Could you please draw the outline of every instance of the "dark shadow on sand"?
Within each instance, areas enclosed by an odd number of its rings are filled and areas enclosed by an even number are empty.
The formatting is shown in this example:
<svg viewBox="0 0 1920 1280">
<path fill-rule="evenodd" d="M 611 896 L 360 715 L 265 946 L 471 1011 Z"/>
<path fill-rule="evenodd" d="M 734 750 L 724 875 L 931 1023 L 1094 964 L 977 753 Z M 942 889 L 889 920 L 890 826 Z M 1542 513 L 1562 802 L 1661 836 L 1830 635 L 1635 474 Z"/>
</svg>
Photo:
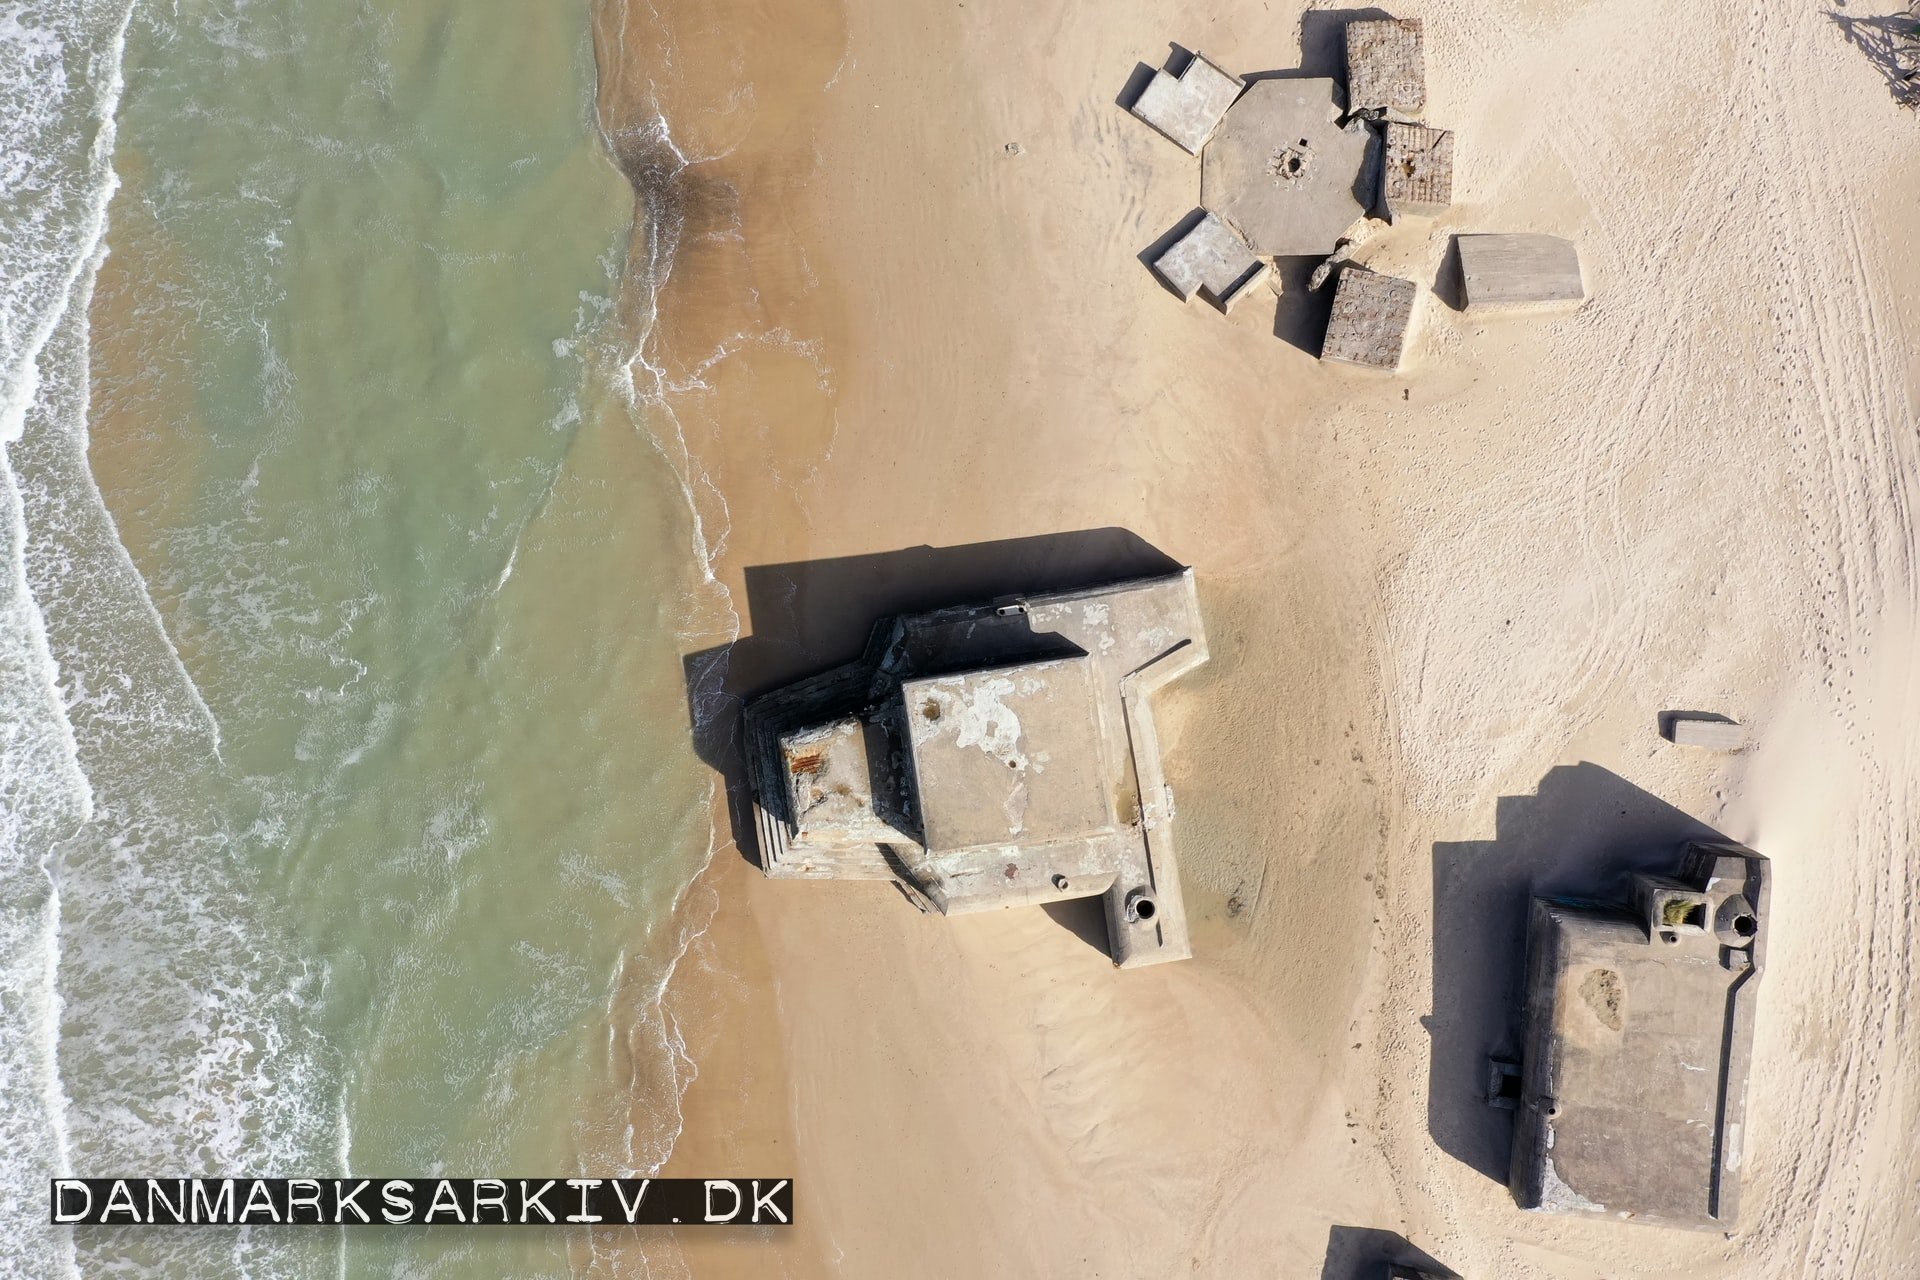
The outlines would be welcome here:
<svg viewBox="0 0 1920 1280">
<path fill-rule="evenodd" d="M 1274 324 L 1275 336 L 1317 359 L 1321 353 L 1331 314 L 1338 278 L 1337 273 L 1317 292 L 1307 286 L 1312 273 L 1326 259 L 1308 256 L 1276 258 L 1273 278 L 1278 284 L 1279 295 Z"/>
<path fill-rule="evenodd" d="M 1115 105 L 1129 112 L 1155 76 L 1157 69 L 1143 62 L 1137 64 L 1115 101 Z M 1193 52 L 1177 43 L 1169 42 L 1169 54 L 1162 68 L 1175 77 L 1182 75 L 1194 56 Z"/>
<path fill-rule="evenodd" d="M 757 863 L 751 803 L 746 789 L 741 738 L 741 716 L 746 700 L 859 657 L 876 622 L 896 615 L 1177 572 L 1181 565 L 1124 528 L 1104 528 L 950 547 L 919 546 L 891 552 L 746 568 L 742 636 L 733 643 L 683 657 L 691 725 L 697 754 L 725 778 L 732 835 L 741 855 Z M 1103 924 L 1099 946 L 1106 950 Z"/>
<path fill-rule="evenodd" d="M 1457 1280 L 1457 1274 L 1393 1231 L 1336 1225 L 1330 1228 L 1328 1250 L 1319 1280 L 1385 1280 L 1390 1266 L 1397 1265 L 1416 1268 L 1437 1277 Z"/>
<path fill-rule="evenodd" d="M 1600 900 L 1616 897 L 1630 871 L 1668 872 L 1682 842 L 1717 836 L 1713 829 L 1598 765 L 1583 763 L 1555 768 L 1542 779 L 1535 795 L 1498 798 L 1493 840 L 1434 844 L 1432 1012 L 1424 1021 L 1430 1035 L 1429 1130 L 1439 1148 L 1499 1183 L 1508 1181 L 1513 1116 L 1484 1102 L 1489 1056 L 1519 1057 L 1528 901 L 1536 894 Z"/>
<path fill-rule="evenodd" d="M 1826 15 L 1841 28 L 1844 38 L 1862 52 L 1887 83 L 1890 94 L 1898 104 L 1909 109 L 1920 108 L 1920 7 L 1908 13 L 1869 17 L 1857 17 L 1828 10 Z"/>
<path fill-rule="evenodd" d="M 1431 291 L 1442 303 L 1455 312 L 1465 312 L 1467 302 L 1464 283 L 1464 276 L 1459 247 L 1459 235 L 1450 237 Z"/>
</svg>

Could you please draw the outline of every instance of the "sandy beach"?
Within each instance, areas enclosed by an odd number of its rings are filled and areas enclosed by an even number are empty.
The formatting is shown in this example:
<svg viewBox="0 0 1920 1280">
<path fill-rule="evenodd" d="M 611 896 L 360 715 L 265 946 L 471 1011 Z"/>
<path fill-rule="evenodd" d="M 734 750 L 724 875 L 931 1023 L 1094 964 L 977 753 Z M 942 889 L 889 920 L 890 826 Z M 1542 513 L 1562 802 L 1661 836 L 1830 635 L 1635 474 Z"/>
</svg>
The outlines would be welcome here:
<svg viewBox="0 0 1920 1280">
<path fill-rule="evenodd" d="M 1197 203 L 1197 164 L 1115 102 L 1175 41 L 1239 71 L 1334 68 L 1347 11 L 1216 4 L 801 3 L 601 4 L 595 17 L 602 125 L 642 196 L 625 301 L 642 420 L 689 499 L 692 549 L 713 571 L 686 652 L 738 658 L 693 697 L 746 693 L 849 657 L 876 613 L 1158 556 L 1195 567 L 1214 659 L 1159 700 L 1196 947 L 1191 963 L 1117 972 L 1072 912 L 922 917 L 888 886 L 770 882 L 727 847 L 684 903 L 697 938 L 667 994 L 697 1070 L 668 1174 L 730 1168 L 795 1176 L 801 1225 L 780 1236 L 595 1241 L 595 1275 L 1345 1275 L 1390 1233 L 1471 1277 L 1807 1277 L 1894 1272 L 1920 1243 L 1920 1050 L 1912 1039 L 1920 763 L 1914 492 L 1919 475 L 1915 120 L 1819 8 L 1633 0 L 1424 0 L 1392 12 L 1426 20 L 1429 116 L 1460 139 L 1454 207 L 1373 233 L 1359 260 L 1421 283 L 1405 365 L 1387 376 L 1317 362 L 1325 302 L 1293 274 L 1227 316 L 1169 294 L 1137 257 Z M 1773 951 L 1759 1010 L 1743 1220 L 1733 1236 L 1531 1216 L 1514 1209 L 1473 1075 L 1499 1019 L 1496 960 L 1532 882 L 1568 881 L 1611 848 L 1679 839 L 1705 823 L 1774 860 Z M 1455 233 L 1511 229 L 1575 238 L 1591 295 L 1577 310 L 1489 317 L 1459 311 L 1447 253 Z M 1683 752 L 1659 738 L 1656 714 L 1680 706 L 1718 710 L 1752 726 L 1754 746 L 1733 756 Z M 703 730 L 693 746 L 723 769 L 730 744 Z"/>
</svg>

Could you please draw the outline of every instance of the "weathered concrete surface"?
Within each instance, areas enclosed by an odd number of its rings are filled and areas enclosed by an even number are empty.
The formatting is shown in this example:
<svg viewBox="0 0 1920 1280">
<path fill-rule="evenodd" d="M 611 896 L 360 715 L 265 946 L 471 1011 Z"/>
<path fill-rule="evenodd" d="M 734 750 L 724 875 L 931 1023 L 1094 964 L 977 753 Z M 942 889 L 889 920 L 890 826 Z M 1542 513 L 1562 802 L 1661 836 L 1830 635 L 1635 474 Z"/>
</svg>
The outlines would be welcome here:
<svg viewBox="0 0 1920 1280">
<path fill-rule="evenodd" d="M 1417 291 L 1413 282 L 1350 266 L 1340 275 L 1321 359 L 1386 370 L 1398 369 Z"/>
<path fill-rule="evenodd" d="M 1190 570 L 1177 575 L 909 616 L 879 623 L 861 660 L 754 700 L 746 710 L 747 758 L 762 868 L 769 877 L 891 879 L 928 906 L 948 914 L 1102 895 L 1114 961 L 1127 968 L 1191 955 L 1172 832 L 1172 801 L 1162 772 L 1152 694 L 1208 657 Z"/>
<path fill-rule="evenodd" d="M 1394 122 L 1385 125 L 1381 189 L 1381 205 L 1390 223 L 1405 215 L 1434 216 L 1448 208 L 1452 200 L 1454 156 L 1454 135 L 1449 131 Z"/>
<path fill-rule="evenodd" d="M 1696 1228 L 1728 1229 L 1737 1221 L 1755 993 L 1763 967 L 1769 905 L 1767 860 L 1732 843 L 1694 843 L 1685 848 L 1677 877 L 1635 875 L 1630 882 L 1630 904 L 1615 908 L 1535 898 L 1531 912 L 1521 1090 L 1509 1185 L 1522 1208 Z"/>
<path fill-rule="evenodd" d="M 1576 301 L 1585 297 L 1578 254 L 1573 242 L 1559 237 L 1537 234 L 1477 234 L 1457 236 L 1466 304 L 1469 308 Z"/>
<path fill-rule="evenodd" d="M 1335 82 L 1329 79 L 1271 79 L 1254 81 L 1226 115 L 1202 155 L 1202 206 L 1227 221 L 1260 256 L 1320 256 L 1331 252 L 1344 231 L 1364 215 L 1373 192 L 1359 190 L 1371 136 L 1362 124 L 1342 130 Z"/>
<path fill-rule="evenodd" d="M 1113 831 L 1113 806 L 1102 780 L 1100 724 L 1088 657 L 1080 655 L 1040 662 L 910 680 L 901 683 L 913 792 L 919 799 L 924 845 L 935 853 L 999 844 L 1046 844 Z"/>
<path fill-rule="evenodd" d="M 1202 291 L 1224 311 L 1230 311 L 1233 304 L 1267 278 L 1271 267 L 1253 254 L 1241 238 L 1214 214 L 1208 214 L 1154 262 L 1154 270 L 1187 300 Z"/>
<path fill-rule="evenodd" d="M 1131 112 L 1190 153 L 1199 154 L 1223 116 L 1243 90 L 1245 82 L 1196 52 L 1178 77 L 1159 69 L 1131 108 Z"/>
<path fill-rule="evenodd" d="M 1731 721 L 1714 717 L 1676 715 L 1671 722 L 1671 740 L 1677 745 L 1728 751 L 1737 750 L 1744 746 L 1746 738 L 1746 727 Z"/>
<path fill-rule="evenodd" d="M 1345 28 L 1348 72 L 1348 111 L 1384 111 L 1390 119 L 1415 120 L 1423 113 L 1425 102 L 1423 31 L 1421 19 L 1352 21 Z"/>
</svg>

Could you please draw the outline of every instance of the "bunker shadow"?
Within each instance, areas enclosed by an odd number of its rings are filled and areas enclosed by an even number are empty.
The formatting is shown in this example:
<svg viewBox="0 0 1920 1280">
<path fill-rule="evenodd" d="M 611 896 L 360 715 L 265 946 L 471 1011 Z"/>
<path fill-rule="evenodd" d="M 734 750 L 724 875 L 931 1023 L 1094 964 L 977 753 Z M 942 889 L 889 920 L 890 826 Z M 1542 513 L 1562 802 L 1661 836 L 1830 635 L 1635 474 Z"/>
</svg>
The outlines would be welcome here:
<svg viewBox="0 0 1920 1280">
<path fill-rule="evenodd" d="M 759 865 L 743 752 L 742 715 L 747 700 L 860 657 L 876 622 L 897 615 L 1178 572 L 1181 565 L 1130 531 L 1111 527 L 947 547 L 917 546 L 896 551 L 746 568 L 743 634 L 734 642 L 683 656 L 690 725 L 697 755 L 724 778 L 731 835 L 742 856 Z"/>
<path fill-rule="evenodd" d="M 1182 75 L 1194 56 L 1192 51 L 1175 42 L 1169 42 L 1169 54 L 1162 67 L 1156 68 L 1143 62 L 1137 64 L 1115 100 L 1115 105 L 1130 112 L 1148 85 L 1154 78 L 1158 70 L 1163 69 L 1176 78 Z"/>
<path fill-rule="evenodd" d="M 1444 253 L 1431 291 L 1442 303 L 1455 312 L 1465 312 L 1467 302 L 1464 281 L 1464 273 L 1461 260 L 1458 235 L 1449 236 L 1448 246 Z"/>
<path fill-rule="evenodd" d="M 1346 102 L 1346 78 L 1345 27 L 1349 22 L 1392 18 L 1392 14 L 1378 7 L 1308 11 L 1302 17 L 1299 36 L 1300 60 L 1296 67 L 1241 73 L 1246 81 L 1277 79 L 1332 79 L 1337 81 L 1342 111 Z"/>
<path fill-rule="evenodd" d="M 1273 278 L 1277 282 L 1279 295 L 1274 320 L 1274 336 L 1317 359 L 1321 354 L 1329 325 L 1338 279 L 1337 273 L 1316 291 L 1309 288 L 1309 279 L 1325 257 L 1276 257 Z"/>
<path fill-rule="evenodd" d="M 1458 1280 L 1457 1274 L 1393 1231 L 1336 1225 L 1330 1228 L 1327 1253 L 1319 1280 L 1386 1280 L 1390 1268 L 1397 1266 L 1414 1269 L 1441 1280 Z"/>
<path fill-rule="evenodd" d="M 1429 1131 L 1439 1149 L 1498 1182 L 1507 1183 L 1513 1116 L 1486 1103 L 1488 1058 L 1519 1056 L 1528 902 L 1535 894 L 1607 901 L 1620 894 L 1622 878 L 1634 871 L 1668 872 L 1682 842 L 1719 836 L 1710 827 L 1598 765 L 1583 763 L 1551 769 L 1532 796 L 1503 796 L 1497 800 L 1493 840 L 1434 844 L 1432 1012 L 1423 1022 L 1430 1034 Z"/>
</svg>

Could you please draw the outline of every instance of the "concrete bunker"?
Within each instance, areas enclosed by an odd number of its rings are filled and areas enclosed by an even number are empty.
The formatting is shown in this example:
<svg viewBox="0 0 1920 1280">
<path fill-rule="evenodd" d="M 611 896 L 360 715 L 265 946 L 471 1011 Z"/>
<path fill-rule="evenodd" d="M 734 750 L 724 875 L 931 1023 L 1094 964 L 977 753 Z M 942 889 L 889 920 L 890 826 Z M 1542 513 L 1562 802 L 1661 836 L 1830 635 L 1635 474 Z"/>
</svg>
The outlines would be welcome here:
<svg viewBox="0 0 1920 1280">
<path fill-rule="evenodd" d="M 771 878 L 891 880 L 922 909 L 949 914 L 1101 896 L 1113 959 L 1122 968 L 1186 958 L 1191 952 L 1173 845 L 1171 797 L 1161 767 L 1151 703 L 1155 691 L 1208 659 L 1190 570 L 1172 575 L 887 619 L 876 625 L 861 659 L 756 699 L 745 708 L 746 755 L 762 869 Z"/>
<path fill-rule="evenodd" d="M 1628 879 L 1626 901 L 1615 905 L 1535 897 L 1530 913 L 1522 1061 L 1489 1064 L 1488 1101 L 1517 1111 L 1508 1184 L 1522 1208 L 1702 1229 L 1728 1229 L 1737 1221 L 1756 992 L 1764 962 L 1769 873 L 1767 859 L 1738 843 L 1697 841 L 1684 846 L 1675 875 L 1635 874 Z"/>
</svg>

